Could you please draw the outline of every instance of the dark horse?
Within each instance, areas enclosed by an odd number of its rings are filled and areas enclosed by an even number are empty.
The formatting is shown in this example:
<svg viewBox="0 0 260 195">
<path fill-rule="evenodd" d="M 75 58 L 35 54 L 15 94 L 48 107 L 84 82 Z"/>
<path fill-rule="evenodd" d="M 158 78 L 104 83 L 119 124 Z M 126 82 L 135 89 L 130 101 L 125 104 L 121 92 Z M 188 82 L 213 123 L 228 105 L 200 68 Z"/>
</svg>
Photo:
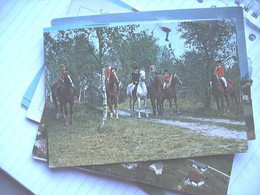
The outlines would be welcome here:
<svg viewBox="0 0 260 195">
<path fill-rule="evenodd" d="M 69 75 L 67 74 L 65 74 L 64 83 L 58 82 L 54 83 L 51 88 L 53 102 L 54 102 L 56 110 L 56 114 L 57 118 L 59 118 L 58 111 L 58 104 L 57 100 L 59 100 L 61 113 L 64 118 L 66 122 L 66 124 L 75 122 L 74 121 L 72 116 L 73 114 L 74 98 L 76 94 L 76 90 L 72 83 L 72 81 Z M 69 102 L 70 108 L 70 116 L 68 116 L 68 113 L 66 105 L 68 104 Z M 65 114 L 64 115 L 63 109 L 65 110 Z"/>
<path fill-rule="evenodd" d="M 157 115 L 162 115 L 162 94 L 163 76 L 161 74 L 157 74 L 154 79 L 151 83 L 148 88 L 148 93 L 150 97 L 152 105 L 154 115 L 159 114 Z"/>
<path fill-rule="evenodd" d="M 109 107 L 110 113 L 110 117 L 113 118 L 113 114 L 115 114 L 116 118 L 120 118 L 118 116 L 117 108 L 118 94 L 118 80 L 115 74 L 115 72 L 112 72 L 109 79 L 108 83 L 106 84 L 106 88 L 107 102 Z M 113 111 L 113 107 L 114 105 L 114 109 Z"/>
<path fill-rule="evenodd" d="M 217 106 L 219 114 L 224 114 L 225 112 L 224 102 L 224 98 L 225 98 L 227 105 L 227 111 L 229 111 L 230 104 L 229 99 L 228 97 L 230 96 L 232 101 L 235 101 L 237 112 L 238 110 L 238 104 L 233 81 L 229 79 L 226 79 L 227 81 L 228 90 L 225 94 L 225 90 L 222 82 L 218 77 L 216 71 L 214 71 L 212 75 L 212 80 L 211 78 L 212 84 L 212 94 L 216 101 Z M 221 106 L 220 108 L 219 98 L 221 102 Z"/>
<path fill-rule="evenodd" d="M 165 99 L 168 99 L 170 106 L 170 113 L 173 114 L 172 107 L 172 99 L 174 99 L 175 107 L 176 107 L 176 111 L 179 115 L 179 112 L 180 114 L 177 102 L 177 96 L 176 85 L 177 83 L 182 84 L 182 81 L 181 81 L 176 73 L 174 73 L 171 77 L 168 85 L 163 91 L 163 93 L 162 108 L 164 112 L 164 109 L 163 104 Z"/>
</svg>

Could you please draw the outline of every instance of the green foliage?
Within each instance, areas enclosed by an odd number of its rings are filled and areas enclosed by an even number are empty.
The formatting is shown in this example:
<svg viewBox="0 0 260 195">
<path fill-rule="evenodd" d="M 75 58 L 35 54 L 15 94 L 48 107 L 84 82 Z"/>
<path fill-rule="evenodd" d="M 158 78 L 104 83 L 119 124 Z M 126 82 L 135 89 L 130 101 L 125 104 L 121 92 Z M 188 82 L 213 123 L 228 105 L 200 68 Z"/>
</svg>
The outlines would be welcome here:
<svg viewBox="0 0 260 195">
<path fill-rule="evenodd" d="M 126 89 L 127 85 L 131 82 L 130 76 L 134 66 L 138 66 L 142 69 L 148 72 L 151 64 L 157 64 L 158 60 L 158 56 L 159 48 L 158 44 L 156 43 L 157 39 L 152 34 L 148 34 L 148 31 L 134 32 L 134 31 L 137 26 L 129 26 L 128 32 L 121 37 L 117 34 L 112 35 L 113 42 L 113 46 L 109 52 L 110 60 L 113 66 L 117 68 L 119 73 L 121 90 L 120 91 L 120 99 L 123 100 L 126 98 Z"/>
<path fill-rule="evenodd" d="M 232 79 L 239 78 L 238 69 L 238 61 L 236 43 L 236 34 L 235 21 L 231 20 L 214 20 L 212 21 L 190 22 L 183 22 L 178 25 L 178 30 L 181 34 L 181 38 L 185 39 L 186 52 L 182 55 L 183 61 L 183 75 L 185 79 L 184 86 L 189 93 L 196 98 L 202 101 L 205 107 L 209 107 L 211 104 L 211 92 L 210 83 L 211 77 L 213 70 L 216 65 L 216 59 L 221 59 L 223 63 L 228 71 L 227 76 L 231 75 Z M 238 85 L 237 80 L 234 84 Z"/>
<path fill-rule="evenodd" d="M 190 96 L 201 101 L 205 107 L 209 107 L 211 103 L 210 85 L 211 73 L 216 64 L 216 59 L 221 59 L 226 67 L 227 76 L 231 78 L 237 86 L 239 83 L 239 76 L 238 61 L 236 43 L 235 24 L 233 20 L 211 20 L 213 21 L 191 22 L 185 22 L 179 23 L 177 29 L 180 34 L 180 38 L 185 39 L 185 53 L 180 57 L 176 59 L 174 52 L 171 48 L 164 46 L 160 46 L 158 38 L 153 31 L 145 30 L 138 30 L 139 25 L 132 25 L 83 29 L 54 31 L 44 33 L 45 59 L 45 63 L 48 68 L 46 80 L 48 91 L 53 83 L 57 80 L 60 64 L 66 65 L 78 89 L 80 99 L 86 99 L 88 102 L 101 105 L 102 84 L 101 79 L 103 65 L 108 63 L 117 68 L 120 82 L 120 101 L 124 101 L 126 97 L 126 87 L 131 81 L 130 76 L 134 66 L 138 66 L 143 69 L 148 73 L 151 65 L 155 65 L 158 71 L 163 72 L 164 69 L 169 69 L 170 73 L 177 72 L 182 80 L 183 84 L 179 91 L 180 96 L 184 98 Z M 83 94 L 84 89 L 86 95 Z"/>
</svg>

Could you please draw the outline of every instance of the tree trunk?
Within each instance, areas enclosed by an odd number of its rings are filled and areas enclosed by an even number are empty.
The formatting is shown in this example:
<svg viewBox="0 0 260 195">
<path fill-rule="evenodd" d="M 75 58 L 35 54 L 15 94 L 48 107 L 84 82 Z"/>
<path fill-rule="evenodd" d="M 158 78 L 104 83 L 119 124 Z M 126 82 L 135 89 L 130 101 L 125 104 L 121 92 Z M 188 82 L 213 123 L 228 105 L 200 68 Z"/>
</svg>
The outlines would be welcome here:
<svg viewBox="0 0 260 195">
<path fill-rule="evenodd" d="M 103 128 L 106 120 L 107 120 L 107 110 L 108 112 L 107 103 L 106 89 L 105 84 L 105 76 L 104 72 L 105 70 L 103 67 L 101 75 L 102 80 L 101 78 L 102 83 L 101 81 L 102 85 L 102 89 L 103 105 L 103 115 L 101 123 L 100 128 Z"/>
</svg>

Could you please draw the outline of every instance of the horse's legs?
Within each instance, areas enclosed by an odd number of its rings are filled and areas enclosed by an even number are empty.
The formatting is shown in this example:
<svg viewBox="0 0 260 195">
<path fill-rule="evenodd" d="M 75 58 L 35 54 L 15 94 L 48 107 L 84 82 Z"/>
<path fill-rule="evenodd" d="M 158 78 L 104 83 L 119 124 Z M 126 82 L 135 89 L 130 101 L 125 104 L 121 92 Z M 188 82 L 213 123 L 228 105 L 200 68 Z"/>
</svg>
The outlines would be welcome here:
<svg viewBox="0 0 260 195">
<path fill-rule="evenodd" d="M 172 99 L 170 98 L 167 100 L 169 101 L 170 109 L 170 114 L 172 115 L 173 114 L 172 107 Z"/>
<path fill-rule="evenodd" d="M 68 105 L 64 104 L 65 116 L 66 123 L 68 126 L 69 120 L 68 113 L 67 106 Z"/>
<path fill-rule="evenodd" d="M 133 116 L 135 113 L 134 107 L 137 100 L 134 96 L 132 100 L 133 101 L 132 104 Z"/>
<path fill-rule="evenodd" d="M 155 99 L 151 97 L 152 108 L 153 110 L 153 114 L 156 115 L 156 110 Z"/>
<path fill-rule="evenodd" d="M 73 123 L 74 123 L 73 115 L 73 111 L 74 101 L 71 101 L 70 104 L 70 122 Z"/>
<path fill-rule="evenodd" d="M 138 119 L 141 119 L 141 113 L 140 115 L 141 107 L 141 98 L 139 97 L 137 98 L 138 104 Z"/>
<path fill-rule="evenodd" d="M 107 98 L 107 100 L 110 112 L 110 117 L 113 118 L 112 104 L 111 99 L 109 98 Z"/>
<path fill-rule="evenodd" d="M 132 105 L 132 99 L 130 95 L 129 97 L 129 102 L 130 112 L 131 116 L 133 116 Z"/>
<path fill-rule="evenodd" d="M 220 114 L 220 110 L 219 99 L 218 97 L 215 98 L 216 100 L 218 111 L 219 115 Z"/>
<path fill-rule="evenodd" d="M 147 107 L 148 100 L 146 96 L 145 101 L 145 109 L 146 117 L 148 118 L 149 117 Z"/>
<path fill-rule="evenodd" d="M 159 112 L 159 103 L 158 98 L 155 99 L 156 108 L 156 112 L 159 116 L 160 113 Z"/>
<path fill-rule="evenodd" d="M 224 113 L 224 100 L 222 96 L 221 99 L 221 112 Z"/>
<path fill-rule="evenodd" d="M 230 105 L 228 97 L 228 95 L 225 96 L 225 97 L 227 104 L 227 112 L 229 112 Z"/>
<path fill-rule="evenodd" d="M 158 110 L 158 115 L 162 115 L 162 99 L 161 98 L 157 98 L 157 106 L 158 104 L 157 109 L 158 109 L 157 112 Z"/>
<path fill-rule="evenodd" d="M 164 100 L 166 99 L 162 98 L 162 113 L 166 112 L 164 110 Z"/>
<path fill-rule="evenodd" d="M 64 108 L 64 105 L 60 103 L 60 108 L 62 117 L 65 119 L 66 119 L 66 116 L 65 116 L 63 108 Z"/>
<path fill-rule="evenodd" d="M 116 118 L 119 118 L 117 108 L 117 96 L 115 99 L 114 106 Z"/>
<path fill-rule="evenodd" d="M 177 101 L 177 96 L 174 96 L 174 101 L 176 109 L 177 114 L 181 114 L 180 113 Z"/>
</svg>

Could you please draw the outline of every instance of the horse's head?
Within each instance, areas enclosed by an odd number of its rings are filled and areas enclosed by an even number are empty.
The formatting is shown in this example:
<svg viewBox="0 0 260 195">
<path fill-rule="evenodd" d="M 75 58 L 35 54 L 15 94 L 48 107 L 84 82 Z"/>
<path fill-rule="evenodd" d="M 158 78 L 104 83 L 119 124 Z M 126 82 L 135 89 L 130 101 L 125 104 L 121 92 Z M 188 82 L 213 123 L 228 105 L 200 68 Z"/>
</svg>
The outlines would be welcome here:
<svg viewBox="0 0 260 195">
<path fill-rule="evenodd" d="M 140 70 L 140 74 L 139 79 L 140 82 L 143 81 L 147 80 L 146 79 L 146 75 L 144 70 Z"/>
<path fill-rule="evenodd" d="M 217 71 L 215 68 L 212 74 L 211 79 L 212 84 L 217 83 L 219 82 L 219 78 L 217 72 Z"/>
<path fill-rule="evenodd" d="M 223 90 L 222 89 L 222 84 L 219 77 L 218 76 L 216 69 L 213 70 L 215 71 L 213 71 L 211 76 L 210 87 L 212 88 L 213 94 L 214 96 L 214 94 L 218 94 L 219 89 Z"/>
<path fill-rule="evenodd" d="M 69 86 L 73 86 L 73 83 L 71 78 L 69 74 L 67 73 L 66 72 L 64 79 L 64 84 Z"/>
<path fill-rule="evenodd" d="M 164 81 L 163 76 L 162 74 L 158 74 L 156 75 L 154 80 L 159 83 L 162 84 L 163 84 Z"/>
<path fill-rule="evenodd" d="M 112 71 L 110 75 L 109 80 L 111 83 L 115 83 L 117 80 L 115 71 Z"/>
<path fill-rule="evenodd" d="M 182 82 L 179 77 L 177 73 L 174 73 L 170 79 L 170 83 L 177 84 L 178 83 L 182 85 Z"/>
</svg>

